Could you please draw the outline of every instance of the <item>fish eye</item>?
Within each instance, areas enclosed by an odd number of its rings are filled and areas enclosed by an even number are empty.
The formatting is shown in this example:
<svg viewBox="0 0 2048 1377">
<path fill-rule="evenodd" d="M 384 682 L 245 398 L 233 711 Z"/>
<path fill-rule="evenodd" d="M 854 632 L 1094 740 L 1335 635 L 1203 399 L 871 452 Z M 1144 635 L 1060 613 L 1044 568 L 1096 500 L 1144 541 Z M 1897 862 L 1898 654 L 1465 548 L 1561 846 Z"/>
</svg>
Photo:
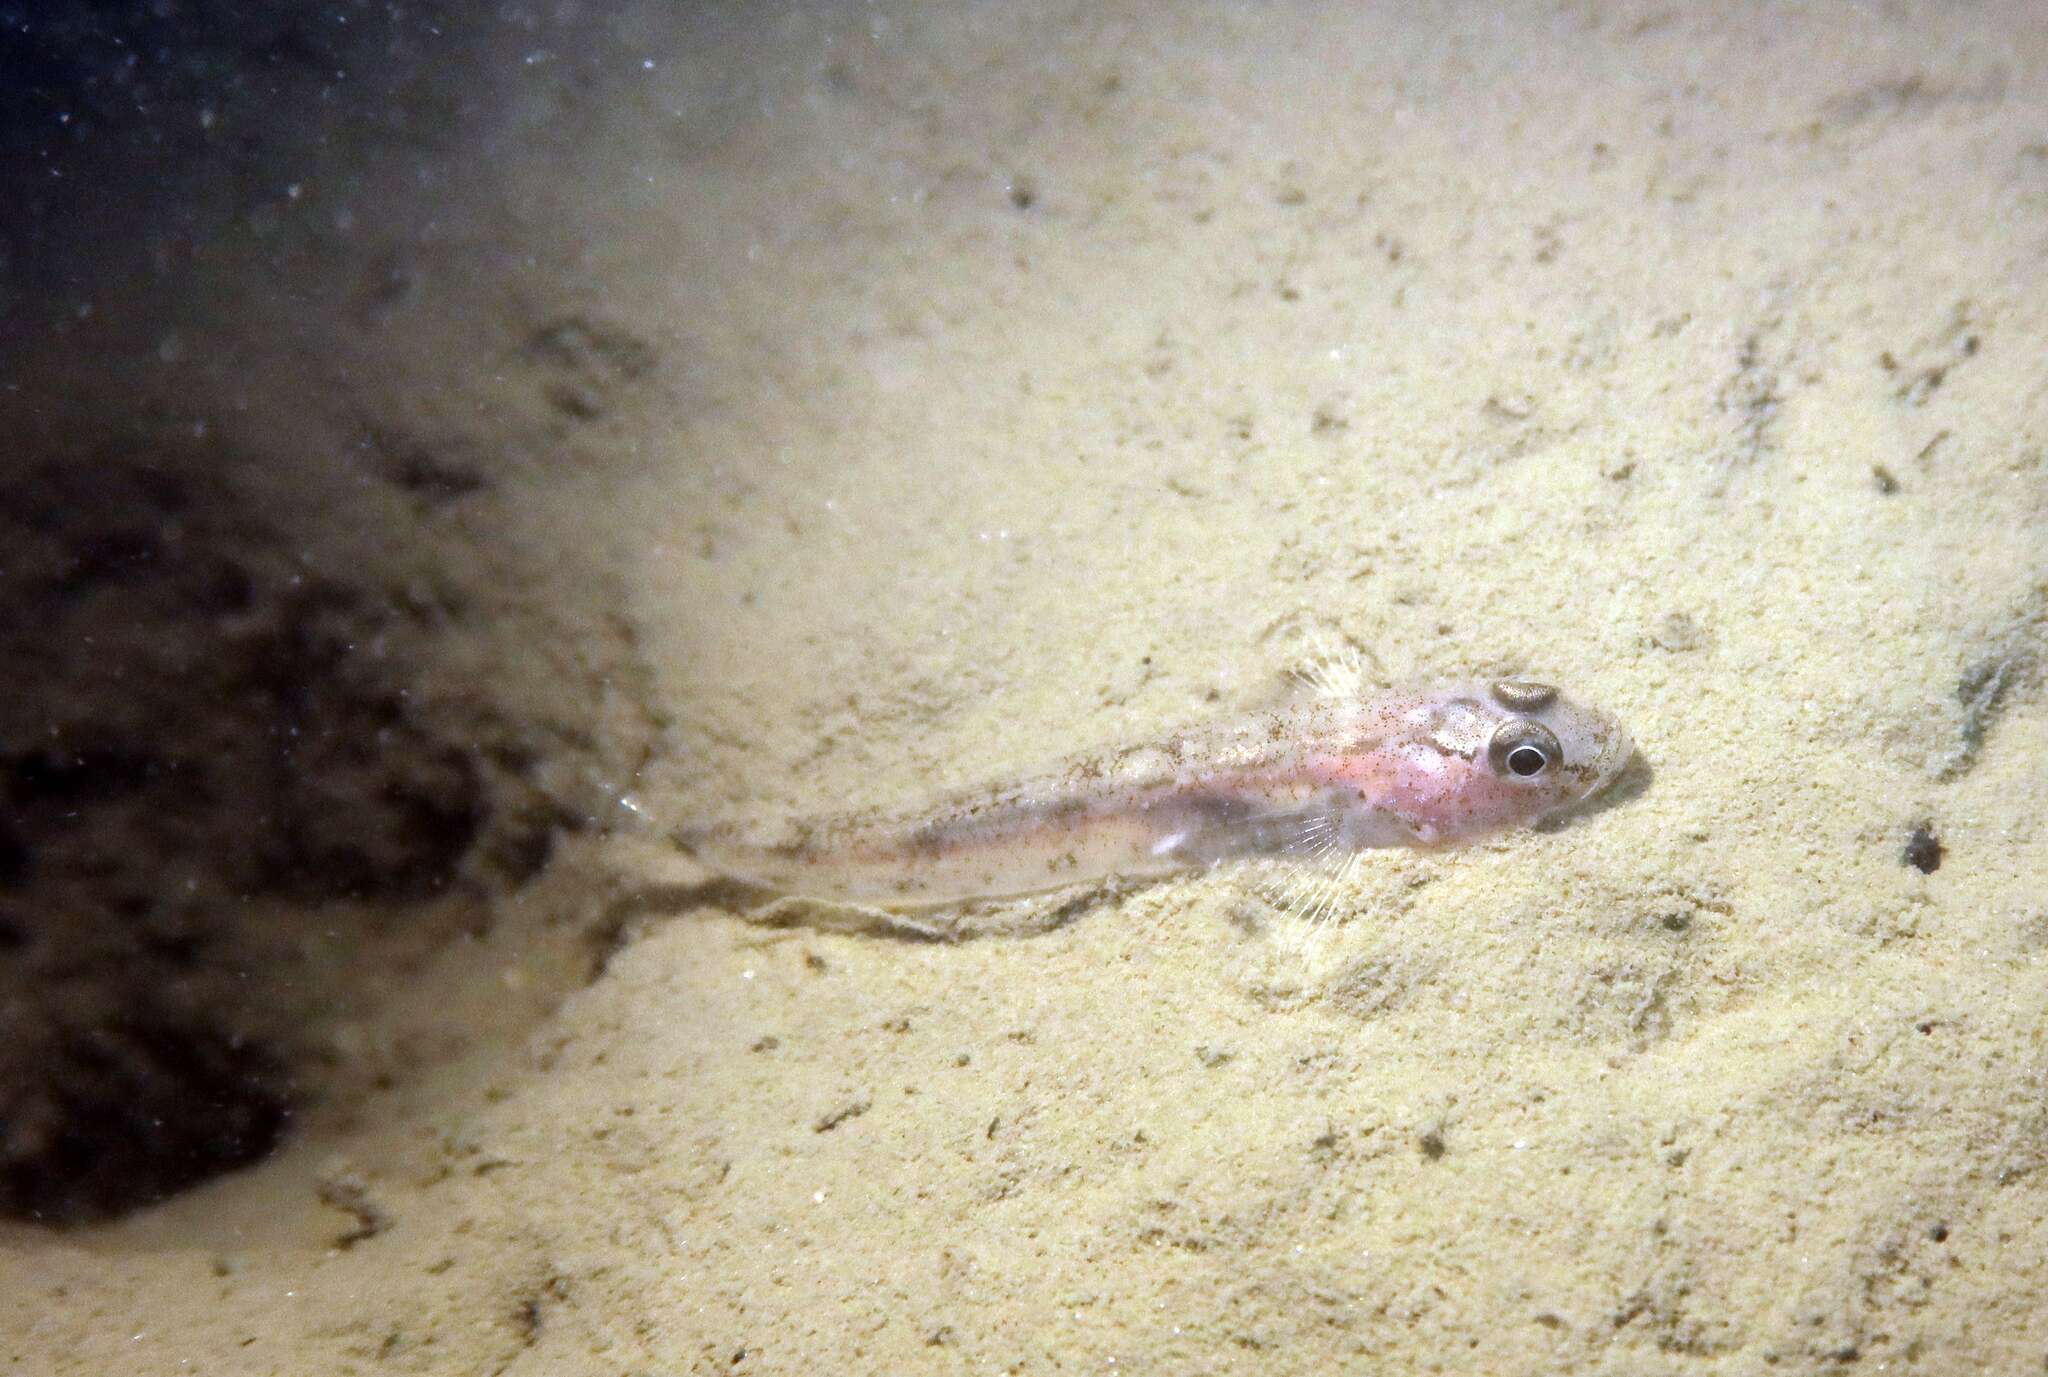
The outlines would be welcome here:
<svg viewBox="0 0 2048 1377">
<path fill-rule="evenodd" d="M 1506 723 L 1495 732 L 1489 744 L 1489 757 L 1496 771 L 1522 778 L 1532 778 L 1542 774 L 1561 757 L 1561 748 L 1555 736 L 1541 724 L 1527 719 L 1516 719 Z"/>
</svg>

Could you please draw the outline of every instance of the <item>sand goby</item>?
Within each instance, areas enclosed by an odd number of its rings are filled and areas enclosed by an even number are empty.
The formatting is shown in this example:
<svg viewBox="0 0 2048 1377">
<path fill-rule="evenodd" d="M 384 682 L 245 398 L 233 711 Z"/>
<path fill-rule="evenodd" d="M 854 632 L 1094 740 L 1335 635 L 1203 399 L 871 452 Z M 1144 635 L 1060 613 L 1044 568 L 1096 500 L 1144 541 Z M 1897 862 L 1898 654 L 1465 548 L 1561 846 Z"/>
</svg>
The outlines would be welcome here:
<svg viewBox="0 0 2048 1377">
<path fill-rule="evenodd" d="M 1425 691 L 1333 696 L 1180 731 L 1154 744 L 1074 758 L 1044 774 L 956 794 L 910 812 L 871 811 L 797 820 L 763 831 L 736 824 L 681 829 L 674 838 L 683 849 L 725 875 L 784 894 L 889 907 L 919 907 L 1024 894 L 1105 878 L 1158 876 L 1254 856 L 1328 863 L 1381 847 L 1441 847 L 1532 824 L 1601 792 L 1634 751 L 1628 735 L 1612 718 L 1533 680 L 1504 679 Z"/>
</svg>

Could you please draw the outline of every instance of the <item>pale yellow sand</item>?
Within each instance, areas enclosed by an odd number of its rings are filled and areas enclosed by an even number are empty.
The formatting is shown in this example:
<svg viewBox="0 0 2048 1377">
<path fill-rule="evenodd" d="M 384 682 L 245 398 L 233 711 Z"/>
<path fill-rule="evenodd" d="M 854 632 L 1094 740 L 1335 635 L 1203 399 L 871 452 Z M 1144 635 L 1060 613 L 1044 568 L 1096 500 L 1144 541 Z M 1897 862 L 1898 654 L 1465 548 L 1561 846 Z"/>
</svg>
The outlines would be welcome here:
<svg viewBox="0 0 2048 1377">
<path fill-rule="evenodd" d="M 428 156 L 465 170 L 437 204 L 464 227 L 402 240 L 420 287 L 371 329 L 339 308 L 306 324 L 353 410 L 484 449 L 501 486 L 436 548 L 580 571 L 554 604 L 508 578 L 503 664 L 532 636 L 632 650 L 591 719 L 649 753 L 615 833 L 568 842 L 479 952 L 447 952 L 383 1016 L 459 1032 L 503 986 L 555 991 L 579 971 L 563 933 L 620 926 L 619 950 L 553 1013 L 499 1017 L 354 1114 L 329 1113 L 278 1158 L 118 1227 L 62 1236 L 15 1230 L 0 1261 L 0 1353 L 21 1373 L 1584 1372 L 2037 1371 L 2048 1356 L 2048 455 L 2048 14 L 2014 3 L 1869 7 L 917 6 L 731 12 L 689 24 L 648 5 L 607 26 L 537 34 L 498 53 L 488 156 L 388 152 L 357 215 L 409 227 L 401 167 Z M 1555 833 L 1366 866 L 1350 919 L 1314 942 L 1258 921 L 1227 874 L 1170 882 L 1084 908 L 1051 932 L 942 945 L 745 922 L 659 841 L 661 823 L 907 799 L 1259 699 L 1319 631 L 1366 647 L 1391 679 L 1540 672 L 1624 718 L 1648 766 L 1627 796 Z M 583 328 L 569 386 L 602 387 L 598 418 L 545 423 L 517 349 L 536 320 Z M 258 444 L 299 424 L 296 382 L 259 363 L 242 425 Z M 1901 859 L 1923 823 L 1946 850 L 1932 874 Z"/>
</svg>

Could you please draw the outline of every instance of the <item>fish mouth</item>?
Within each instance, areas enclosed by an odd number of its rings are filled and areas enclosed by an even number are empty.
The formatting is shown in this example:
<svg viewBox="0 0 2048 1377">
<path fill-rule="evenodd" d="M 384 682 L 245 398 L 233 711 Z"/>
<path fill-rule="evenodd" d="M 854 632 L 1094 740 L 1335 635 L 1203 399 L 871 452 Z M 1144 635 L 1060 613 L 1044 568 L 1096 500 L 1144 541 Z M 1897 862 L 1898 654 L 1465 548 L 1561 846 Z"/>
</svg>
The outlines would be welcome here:
<svg viewBox="0 0 2048 1377">
<path fill-rule="evenodd" d="M 1601 746 L 1579 776 L 1585 787 L 1561 800 L 1532 825 L 1538 830 L 1548 832 L 1570 826 L 1586 815 L 1604 810 L 1610 804 L 1606 797 L 1636 759 L 1636 747 L 1627 733 L 1610 721 L 1602 720 Z"/>
<path fill-rule="evenodd" d="M 1607 791 L 1623 773 L 1636 754 L 1636 746 L 1627 732 L 1617 724 L 1610 722 L 1606 724 L 1605 739 L 1594 761 L 1591 784 L 1582 797 L 1582 801 L 1598 797 Z"/>
</svg>

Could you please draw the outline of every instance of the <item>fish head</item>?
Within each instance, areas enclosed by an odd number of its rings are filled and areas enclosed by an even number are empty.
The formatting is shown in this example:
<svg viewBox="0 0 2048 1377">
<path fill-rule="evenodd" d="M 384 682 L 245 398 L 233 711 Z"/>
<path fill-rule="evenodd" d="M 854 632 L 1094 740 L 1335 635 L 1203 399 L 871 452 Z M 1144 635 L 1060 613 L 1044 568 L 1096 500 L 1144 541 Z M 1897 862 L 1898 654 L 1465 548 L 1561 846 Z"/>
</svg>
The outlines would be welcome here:
<svg viewBox="0 0 2048 1377">
<path fill-rule="evenodd" d="M 1524 821 L 1533 821 L 1596 796 L 1610 786 L 1634 755 L 1634 744 L 1625 729 L 1609 713 L 1572 699 L 1551 685 L 1511 677 L 1487 685 L 1483 697 L 1486 745 L 1479 755 L 1497 788 L 1521 797 Z"/>
</svg>

